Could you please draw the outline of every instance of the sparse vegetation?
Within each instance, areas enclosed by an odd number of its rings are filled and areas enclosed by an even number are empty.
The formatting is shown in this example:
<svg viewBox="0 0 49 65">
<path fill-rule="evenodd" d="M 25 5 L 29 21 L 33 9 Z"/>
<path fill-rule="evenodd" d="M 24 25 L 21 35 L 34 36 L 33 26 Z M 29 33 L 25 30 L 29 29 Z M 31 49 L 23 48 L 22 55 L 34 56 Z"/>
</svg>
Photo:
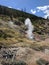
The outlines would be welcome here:
<svg viewBox="0 0 49 65">
<path fill-rule="evenodd" d="M 37 62 L 38 65 L 49 65 L 49 62 L 44 60 L 40 58 Z"/>
<path fill-rule="evenodd" d="M 4 65 L 28 65 L 23 61 L 22 61 L 10 62 L 2 61 L 1 64 Z"/>
<path fill-rule="evenodd" d="M 49 20 L 48 19 L 46 20 L 40 17 L 38 17 L 34 15 L 21 11 L 16 10 L 14 9 L 8 8 L 4 6 L 0 6 L 0 55 L 1 59 L 0 57 L 0 63 L 3 65 L 37 65 L 38 64 L 39 65 L 43 65 L 44 64 L 45 65 L 46 62 L 46 65 L 48 65 L 49 63 L 47 63 L 47 57 L 49 62 L 49 55 L 46 55 L 44 52 L 45 48 L 48 48 L 49 50 Z M 34 40 L 29 40 L 31 39 L 26 38 L 26 32 L 24 32 L 28 29 L 27 28 L 24 24 L 24 21 L 26 18 L 30 18 L 32 22 L 32 23 L 34 26 L 34 33 L 33 31 L 34 35 Z M 6 49 L 5 52 L 6 50 L 8 54 L 9 52 L 8 51 L 9 49 L 6 48 L 10 48 L 10 52 L 12 53 L 12 54 L 16 52 L 16 57 L 15 55 L 16 61 L 15 58 L 13 62 L 12 63 L 11 59 L 5 58 L 7 59 L 3 59 L 2 55 L 3 53 L 4 55 L 3 50 Z M 10 27 L 8 24 L 10 20 L 11 21 L 14 23 L 15 27 L 11 28 Z M 44 59 L 39 58 L 41 57 Z M 45 59 L 46 56 L 46 61 Z M 14 46 L 14 50 L 13 48 Z M 36 62 L 37 59 L 37 63 Z M 34 64 L 35 62 L 36 64 Z"/>
</svg>

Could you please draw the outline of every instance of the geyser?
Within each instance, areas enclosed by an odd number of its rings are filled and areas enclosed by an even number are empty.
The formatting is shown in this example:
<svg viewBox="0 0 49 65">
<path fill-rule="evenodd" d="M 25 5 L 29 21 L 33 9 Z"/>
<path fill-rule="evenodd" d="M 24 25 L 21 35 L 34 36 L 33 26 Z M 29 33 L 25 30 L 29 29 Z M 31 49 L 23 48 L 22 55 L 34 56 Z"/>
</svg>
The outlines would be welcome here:
<svg viewBox="0 0 49 65">
<path fill-rule="evenodd" d="M 25 32 L 27 33 L 27 37 L 30 39 L 33 39 L 34 37 L 33 33 L 32 33 L 34 29 L 34 26 L 32 24 L 30 19 L 28 17 L 25 21 L 25 26 L 29 29 Z"/>
</svg>

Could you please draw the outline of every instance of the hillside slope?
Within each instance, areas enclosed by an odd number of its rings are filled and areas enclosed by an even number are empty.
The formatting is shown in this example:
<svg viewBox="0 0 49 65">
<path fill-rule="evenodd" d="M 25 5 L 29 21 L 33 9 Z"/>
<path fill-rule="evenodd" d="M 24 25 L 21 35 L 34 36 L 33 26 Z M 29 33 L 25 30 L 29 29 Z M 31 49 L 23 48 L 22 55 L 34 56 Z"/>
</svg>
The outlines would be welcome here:
<svg viewBox="0 0 49 65">
<path fill-rule="evenodd" d="M 30 14 L 20 11 L 13 9 L 8 8 L 3 6 L 0 6 L 0 65 L 6 65 L 6 64 L 10 65 L 14 64 L 12 65 L 41 65 L 45 64 L 43 65 L 49 64 L 49 20 L 46 20 L 40 17 L 38 17 L 34 15 Z M 31 40 L 26 37 L 26 33 L 25 32 L 26 28 L 24 24 L 24 20 L 27 18 L 30 18 L 32 22 L 32 23 L 34 26 L 34 31 L 33 32 L 34 36 L 34 40 Z M 12 25 L 11 23 L 12 21 Z"/>
</svg>

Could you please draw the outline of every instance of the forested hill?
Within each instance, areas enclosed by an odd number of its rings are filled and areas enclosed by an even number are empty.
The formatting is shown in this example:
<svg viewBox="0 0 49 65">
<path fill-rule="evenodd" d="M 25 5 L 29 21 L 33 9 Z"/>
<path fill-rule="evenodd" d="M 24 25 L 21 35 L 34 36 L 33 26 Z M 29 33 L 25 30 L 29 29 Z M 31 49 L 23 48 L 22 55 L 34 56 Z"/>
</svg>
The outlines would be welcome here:
<svg viewBox="0 0 49 65">
<path fill-rule="evenodd" d="M 21 22 L 25 23 L 24 22 L 24 21 L 26 18 L 30 18 L 32 23 L 35 27 L 35 31 L 39 33 L 44 33 L 42 32 L 46 33 L 49 33 L 49 20 L 47 19 L 41 18 L 43 17 L 38 17 L 32 14 L 27 13 L 23 11 L 20 11 L 15 9 L 9 8 L 5 6 L 1 6 L 0 4 L 0 18 L 5 21 L 9 21 L 10 20 L 14 21 L 15 20 Z"/>
<path fill-rule="evenodd" d="M 11 16 L 16 17 L 22 17 L 27 18 L 27 17 L 31 19 L 33 18 L 34 19 L 43 19 L 40 17 L 38 17 L 32 14 L 27 13 L 23 11 L 20 11 L 15 9 L 9 8 L 5 6 L 1 6 L 0 4 L 0 14 Z"/>
</svg>

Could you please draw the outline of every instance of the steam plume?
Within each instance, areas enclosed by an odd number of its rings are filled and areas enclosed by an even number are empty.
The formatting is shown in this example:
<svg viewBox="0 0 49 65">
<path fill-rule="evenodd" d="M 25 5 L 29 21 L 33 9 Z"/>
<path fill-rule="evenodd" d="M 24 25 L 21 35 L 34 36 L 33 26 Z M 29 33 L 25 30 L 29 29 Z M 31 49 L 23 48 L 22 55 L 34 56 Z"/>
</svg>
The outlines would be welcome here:
<svg viewBox="0 0 49 65">
<path fill-rule="evenodd" d="M 27 36 L 29 39 L 33 39 L 34 37 L 33 33 L 32 33 L 34 29 L 34 26 L 32 24 L 30 19 L 28 17 L 25 21 L 25 25 L 27 26 L 28 30 L 26 31 L 27 35 Z"/>
</svg>

